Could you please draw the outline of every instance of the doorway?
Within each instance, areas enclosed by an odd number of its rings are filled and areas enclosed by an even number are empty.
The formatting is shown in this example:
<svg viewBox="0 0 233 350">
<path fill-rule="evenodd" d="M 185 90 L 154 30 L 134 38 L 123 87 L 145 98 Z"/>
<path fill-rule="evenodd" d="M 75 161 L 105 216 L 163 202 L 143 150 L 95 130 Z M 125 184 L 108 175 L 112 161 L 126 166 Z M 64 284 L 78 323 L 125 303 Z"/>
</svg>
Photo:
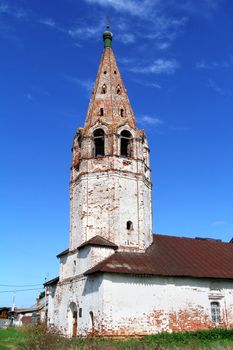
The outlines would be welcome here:
<svg viewBox="0 0 233 350">
<path fill-rule="evenodd" d="M 69 307 L 69 313 L 68 317 L 69 319 L 69 326 L 70 332 L 69 332 L 71 337 L 76 337 L 78 333 L 78 328 L 77 311 L 77 307 L 75 303 L 73 302 L 72 301 Z"/>
</svg>

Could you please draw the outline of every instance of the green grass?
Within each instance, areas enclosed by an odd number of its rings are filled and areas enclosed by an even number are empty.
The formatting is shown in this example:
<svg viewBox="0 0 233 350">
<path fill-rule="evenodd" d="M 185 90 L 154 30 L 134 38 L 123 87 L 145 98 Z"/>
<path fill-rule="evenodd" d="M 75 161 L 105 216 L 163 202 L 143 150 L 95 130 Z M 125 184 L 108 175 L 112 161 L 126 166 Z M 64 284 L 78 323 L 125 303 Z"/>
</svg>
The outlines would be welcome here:
<svg viewBox="0 0 233 350">
<path fill-rule="evenodd" d="M 0 350 L 7 350 L 11 349 L 13 350 L 17 349 L 16 345 L 20 336 L 18 331 L 14 328 L 7 328 L 9 329 L 1 330 L 0 331 Z"/>
<path fill-rule="evenodd" d="M 182 332 L 169 334 L 167 333 L 161 333 L 156 335 L 146 336 L 140 339 L 130 339 L 122 340 L 98 338 L 86 339 L 79 338 L 73 339 L 66 339 L 57 335 L 47 333 L 44 326 L 28 326 L 30 327 L 15 328 L 11 328 L 4 330 L 0 330 L 0 350 L 85 350 L 145 350 L 149 349 L 158 350 L 198 350 L 202 349 L 215 350 L 233 350 L 233 330 L 217 329 L 192 332 Z"/>
</svg>

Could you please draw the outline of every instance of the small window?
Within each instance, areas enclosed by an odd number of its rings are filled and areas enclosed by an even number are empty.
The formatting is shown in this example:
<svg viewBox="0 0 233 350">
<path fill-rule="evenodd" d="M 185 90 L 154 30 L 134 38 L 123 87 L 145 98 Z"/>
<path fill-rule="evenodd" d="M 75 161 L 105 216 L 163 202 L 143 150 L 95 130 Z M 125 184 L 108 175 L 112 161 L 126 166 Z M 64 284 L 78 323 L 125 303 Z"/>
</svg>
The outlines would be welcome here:
<svg viewBox="0 0 233 350">
<path fill-rule="evenodd" d="M 93 135 L 94 137 L 94 151 L 95 157 L 105 156 L 104 155 L 105 142 L 104 137 L 104 131 L 102 129 L 99 129 L 95 130 Z"/>
<path fill-rule="evenodd" d="M 120 141 L 120 155 L 124 157 L 130 157 L 132 152 L 131 153 L 132 140 L 132 136 L 130 132 L 126 130 L 124 130 L 121 132 Z"/>
<path fill-rule="evenodd" d="M 133 230 L 133 225 L 132 221 L 127 221 L 127 222 L 126 226 L 127 230 Z"/>
<path fill-rule="evenodd" d="M 220 311 L 220 306 L 219 302 L 211 302 L 211 318 L 213 323 L 219 323 L 221 322 Z"/>
<path fill-rule="evenodd" d="M 116 89 L 116 92 L 119 96 L 121 93 L 121 88 L 119 84 Z"/>
<path fill-rule="evenodd" d="M 78 172 L 80 168 L 80 162 L 78 162 L 75 166 L 75 170 Z"/>
<path fill-rule="evenodd" d="M 121 117 L 124 117 L 125 116 L 124 109 L 120 109 L 120 113 Z"/>
<path fill-rule="evenodd" d="M 117 74 L 117 72 L 118 71 L 114 70 L 114 74 Z"/>
<path fill-rule="evenodd" d="M 100 116 L 104 116 L 104 109 L 102 108 L 100 108 Z"/>
<path fill-rule="evenodd" d="M 82 308 L 79 308 L 79 318 L 83 317 L 82 316 Z"/>
<path fill-rule="evenodd" d="M 107 73 L 106 69 L 104 72 L 105 76 Z"/>
<path fill-rule="evenodd" d="M 77 141 L 78 141 L 79 148 L 81 148 L 81 136 L 79 136 Z"/>
<path fill-rule="evenodd" d="M 105 83 L 102 87 L 101 94 L 106 94 L 107 88 Z"/>
<path fill-rule="evenodd" d="M 91 325 L 92 332 L 94 332 L 94 316 L 92 311 L 89 312 Z"/>
</svg>

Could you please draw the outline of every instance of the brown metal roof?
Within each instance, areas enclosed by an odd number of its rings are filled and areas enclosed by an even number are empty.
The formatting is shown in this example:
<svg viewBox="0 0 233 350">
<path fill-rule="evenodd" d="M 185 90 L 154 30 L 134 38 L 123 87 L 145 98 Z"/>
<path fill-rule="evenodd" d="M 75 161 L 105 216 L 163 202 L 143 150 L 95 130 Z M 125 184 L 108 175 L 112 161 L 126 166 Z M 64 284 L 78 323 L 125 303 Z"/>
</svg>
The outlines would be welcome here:
<svg viewBox="0 0 233 350">
<path fill-rule="evenodd" d="M 115 249 L 115 250 L 118 249 L 118 246 L 110 241 L 98 235 L 97 235 L 93 237 L 79 246 L 77 249 L 79 249 L 89 245 L 91 246 L 108 247 Z"/>
<path fill-rule="evenodd" d="M 233 279 L 233 244 L 210 240 L 203 240 L 188 238 L 154 234 L 153 240 L 152 244 L 145 253 L 139 253 L 117 252 L 84 273 L 88 275 L 98 272 L 105 272 L 144 275 L 173 276 L 182 276 L 204 278 L 214 278 Z"/>
</svg>

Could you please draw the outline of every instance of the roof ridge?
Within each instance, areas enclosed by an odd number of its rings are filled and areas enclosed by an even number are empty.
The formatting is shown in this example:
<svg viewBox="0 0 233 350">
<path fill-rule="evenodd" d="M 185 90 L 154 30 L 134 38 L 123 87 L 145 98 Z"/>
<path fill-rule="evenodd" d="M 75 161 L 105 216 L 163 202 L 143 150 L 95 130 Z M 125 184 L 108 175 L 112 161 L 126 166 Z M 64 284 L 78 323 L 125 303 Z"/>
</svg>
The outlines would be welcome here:
<svg viewBox="0 0 233 350">
<path fill-rule="evenodd" d="M 201 242 L 211 242 L 221 244 L 227 244 L 227 245 L 231 242 L 225 242 L 220 239 L 216 238 L 206 237 L 195 237 L 179 236 L 168 234 L 153 233 L 153 239 L 155 240 L 157 236 L 163 237 L 167 237 L 177 239 L 183 239 Z"/>
</svg>

